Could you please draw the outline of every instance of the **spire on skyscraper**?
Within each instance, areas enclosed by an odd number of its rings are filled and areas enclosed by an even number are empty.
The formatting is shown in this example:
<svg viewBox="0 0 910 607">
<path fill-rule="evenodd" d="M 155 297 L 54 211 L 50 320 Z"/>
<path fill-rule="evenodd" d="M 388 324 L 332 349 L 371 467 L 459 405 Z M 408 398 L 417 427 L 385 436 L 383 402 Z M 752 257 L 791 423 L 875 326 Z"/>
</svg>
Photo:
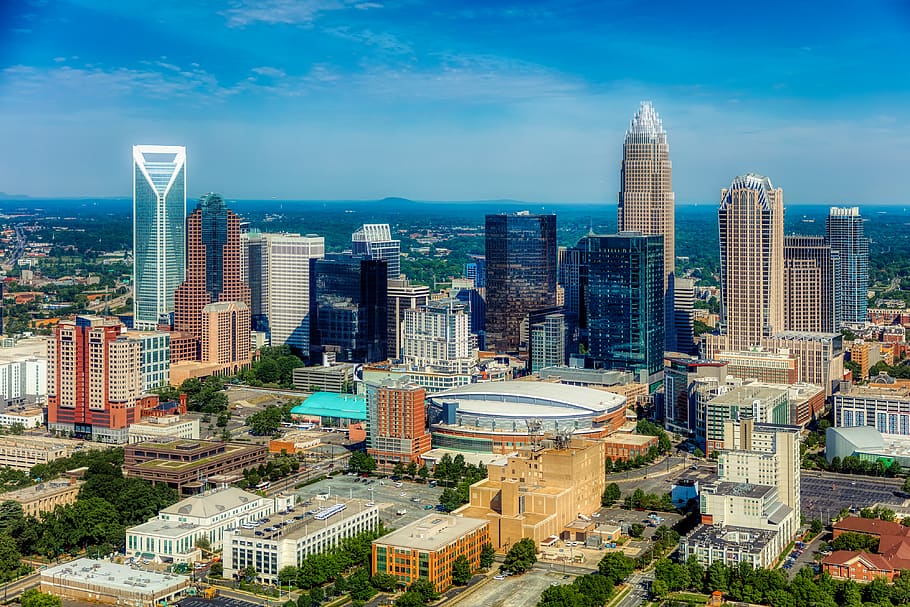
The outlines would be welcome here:
<svg viewBox="0 0 910 607">
<path fill-rule="evenodd" d="M 633 135 L 644 135 L 651 138 L 656 138 L 660 136 L 666 136 L 659 114 L 655 110 L 651 101 L 641 101 L 639 109 L 630 123 L 629 129 L 627 132 L 627 139 Z"/>
</svg>

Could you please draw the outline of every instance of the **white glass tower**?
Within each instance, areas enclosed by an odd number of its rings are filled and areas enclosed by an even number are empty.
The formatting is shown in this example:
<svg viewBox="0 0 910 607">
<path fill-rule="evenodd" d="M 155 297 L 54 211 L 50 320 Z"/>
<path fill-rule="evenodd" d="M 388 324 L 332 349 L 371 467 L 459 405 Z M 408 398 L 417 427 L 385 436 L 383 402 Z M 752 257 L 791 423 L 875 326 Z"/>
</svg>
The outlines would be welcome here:
<svg viewBox="0 0 910 607">
<path fill-rule="evenodd" d="M 174 311 L 174 293 L 185 277 L 186 250 L 185 245 L 186 197 L 186 149 L 181 146 L 138 145 L 133 147 L 133 194 L 134 270 L 133 275 L 134 297 L 134 326 L 139 329 L 154 329 L 162 316 Z"/>
<path fill-rule="evenodd" d="M 390 280 L 398 280 L 400 275 L 400 241 L 392 239 L 389 224 L 364 224 L 352 234 L 352 252 L 356 255 L 364 255 L 376 260 L 386 261 L 388 273 L 387 275 Z"/>
</svg>

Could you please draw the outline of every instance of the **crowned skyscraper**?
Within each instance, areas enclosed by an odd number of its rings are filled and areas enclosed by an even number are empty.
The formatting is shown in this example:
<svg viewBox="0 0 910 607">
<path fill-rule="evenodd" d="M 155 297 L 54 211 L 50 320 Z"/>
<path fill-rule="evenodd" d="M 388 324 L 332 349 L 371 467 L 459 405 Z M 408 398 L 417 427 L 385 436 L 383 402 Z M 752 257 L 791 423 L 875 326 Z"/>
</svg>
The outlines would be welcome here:
<svg viewBox="0 0 910 607">
<path fill-rule="evenodd" d="M 133 275 L 134 297 L 134 326 L 139 329 L 155 329 L 161 316 L 174 312 L 174 293 L 185 277 L 186 250 L 185 245 L 186 196 L 186 149 L 181 146 L 138 145 L 133 147 L 133 174 L 134 270 Z"/>
<path fill-rule="evenodd" d="M 663 235 L 663 271 L 665 346 L 666 350 L 676 350 L 675 316 L 673 294 L 673 280 L 675 264 L 675 221 L 674 214 L 675 196 L 672 190 L 672 165 L 670 160 L 667 136 L 659 116 L 650 101 L 644 101 L 635 115 L 625 136 L 621 174 L 621 187 L 618 200 L 618 228 L 620 232 L 635 231 L 647 235 Z"/>
</svg>

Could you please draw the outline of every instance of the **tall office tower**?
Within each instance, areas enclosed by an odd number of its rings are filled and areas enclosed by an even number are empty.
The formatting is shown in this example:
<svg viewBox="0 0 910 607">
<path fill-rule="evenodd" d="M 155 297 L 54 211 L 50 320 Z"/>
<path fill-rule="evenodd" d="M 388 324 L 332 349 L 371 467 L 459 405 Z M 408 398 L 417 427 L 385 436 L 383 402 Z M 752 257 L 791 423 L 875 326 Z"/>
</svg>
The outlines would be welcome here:
<svg viewBox="0 0 910 607">
<path fill-rule="evenodd" d="M 251 320 L 254 330 L 268 332 L 271 346 L 288 345 L 299 355 L 305 358 L 309 356 L 310 347 L 312 299 L 311 284 L 311 260 L 323 258 L 325 250 L 324 238 L 316 235 L 280 234 L 253 232 L 245 236 L 248 253 L 248 283 L 251 289 Z"/>
<path fill-rule="evenodd" d="M 240 218 L 227 208 L 220 194 L 208 193 L 201 198 L 196 208 L 186 220 L 187 248 L 186 279 L 177 289 L 174 295 L 174 330 L 191 334 L 201 343 L 203 335 L 203 310 L 208 304 L 218 302 L 242 302 L 246 312 L 237 317 L 245 322 L 237 327 L 236 334 L 247 334 L 245 340 L 248 345 L 250 327 L 248 318 L 251 301 L 250 289 L 243 279 L 242 272 Z"/>
<path fill-rule="evenodd" d="M 378 465 L 384 468 L 391 468 L 397 463 L 420 463 L 420 456 L 431 449 L 431 436 L 426 425 L 425 389 L 404 379 L 387 379 L 378 385 L 367 385 L 367 441 L 368 453 L 376 459 Z"/>
<path fill-rule="evenodd" d="M 548 367 L 566 365 L 566 347 L 567 329 L 566 316 L 561 313 L 546 314 L 542 321 L 532 324 L 530 328 L 531 334 L 531 368 L 532 372 Z"/>
<path fill-rule="evenodd" d="M 408 367 L 423 370 L 429 369 L 441 373 L 465 373 L 476 365 L 476 353 L 472 346 L 470 330 L 469 306 L 463 302 L 452 299 L 428 301 L 424 306 L 405 310 L 402 337 L 402 357 Z"/>
<path fill-rule="evenodd" d="M 400 279 L 400 240 L 392 240 L 389 224 L 364 224 L 352 234 L 352 251 L 354 255 L 366 256 L 372 259 L 385 261 L 387 265 L 388 280 Z"/>
<path fill-rule="evenodd" d="M 838 299 L 837 303 L 839 323 L 863 322 L 867 321 L 867 297 L 869 274 L 869 240 L 864 237 L 863 219 L 860 214 L 859 207 L 831 207 L 826 222 L 826 234 L 828 246 L 838 253 L 840 265 L 837 286 Z"/>
<path fill-rule="evenodd" d="M 750 173 L 734 178 L 730 187 L 722 190 L 718 213 L 721 287 L 720 326 L 721 334 L 726 336 L 726 350 L 741 351 L 759 345 L 763 337 L 770 337 L 784 328 L 783 250 L 784 246 L 783 221 L 783 191 L 773 187 L 769 178 Z"/>
<path fill-rule="evenodd" d="M 474 261 L 465 264 L 465 277 L 474 280 L 474 286 L 478 289 L 484 289 L 486 285 L 486 259 L 482 256 L 473 256 Z"/>
<path fill-rule="evenodd" d="M 250 363 L 250 315 L 249 306 L 244 301 L 221 301 L 208 304 L 201 310 L 202 326 L 200 345 L 200 360 L 207 363 L 216 364 L 229 373 L 235 374 Z"/>
<path fill-rule="evenodd" d="M 151 330 L 156 328 L 162 315 L 168 315 L 174 311 L 174 292 L 184 279 L 186 258 L 185 237 L 186 202 L 186 149 L 181 146 L 138 145 L 133 147 L 133 247 L 134 329 Z"/>
<path fill-rule="evenodd" d="M 128 439 L 128 426 L 140 418 L 136 404 L 144 386 L 141 341 L 121 334 L 126 328 L 118 321 L 92 316 L 77 316 L 74 321 L 61 321 L 56 328 L 54 338 L 48 342 L 48 426 L 50 430 L 71 433 L 78 438 L 111 443 L 125 443 Z"/>
<path fill-rule="evenodd" d="M 784 288 L 785 310 L 784 329 L 788 331 L 811 332 L 832 332 L 836 330 L 836 283 L 839 266 L 839 254 L 826 244 L 824 237 L 791 235 L 784 238 Z"/>
<path fill-rule="evenodd" d="M 412 285 L 407 278 L 389 279 L 388 286 L 388 357 L 395 359 L 401 357 L 402 339 L 402 330 L 405 310 L 414 309 L 427 304 L 430 296 L 430 288 L 424 285 Z"/>
<path fill-rule="evenodd" d="M 619 232 L 636 231 L 646 235 L 663 235 L 663 269 L 665 349 L 669 351 L 678 351 L 676 343 L 673 279 L 675 268 L 675 195 L 672 189 L 672 164 L 670 160 L 668 140 L 660 118 L 650 101 L 641 102 L 639 110 L 635 115 L 625 136 L 618 207 L 618 228 Z"/>
<path fill-rule="evenodd" d="M 690 278 L 683 278 L 675 277 L 674 282 L 674 305 L 676 340 L 677 352 L 693 355 L 697 353 L 698 348 L 694 338 L 694 314 L 695 292 L 695 280 Z"/>
<path fill-rule="evenodd" d="M 586 279 L 584 283 L 583 300 L 588 338 L 588 355 L 595 367 L 630 370 L 636 374 L 640 383 L 648 385 L 653 392 L 663 379 L 664 325 L 663 256 L 662 236 L 626 232 L 613 235 L 589 235 L 580 240 L 577 247 L 583 251 Z"/>
<path fill-rule="evenodd" d="M 328 254 L 324 258 L 311 260 L 310 281 L 310 296 L 314 302 L 314 320 L 311 324 L 311 351 L 315 348 L 336 353 L 336 360 L 344 362 L 377 362 L 387 359 L 388 333 L 388 291 L 387 266 L 384 261 L 346 254 Z"/>
<path fill-rule="evenodd" d="M 469 308 L 470 320 L 470 332 L 477 336 L 477 344 L 479 349 L 485 350 L 485 329 L 486 303 L 481 290 L 477 288 L 472 288 L 465 286 L 455 286 L 458 284 L 454 282 L 450 291 L 452 297 L 467 304 Z"/>
<path fill-rule="evenodd" d="M 664 382 L 664 408 L 658 414 L 667 429 L 686 435 L 694 435 L 696 428 L 695 399 L 696 382 L 708 380 L 717 385 L 723 385 L 726 379 L 728 362 L 671 356 L 666 359 Z"/>
<path fill-rule="evenodd" d="M 536 309 L 552 306 L 556 304 L 556 276 L 557 256 L 555 215 L 534 215 L 523 211 L 516 214 L 492 214 L 486 216 L 485 252 L 487 271 L 486 345 L 488 350 L 499 352 L 516 352 L 519 347 L 521 325 L 528 313 Z"/>
<path fill-rule="evenodd" d="M 572 248 L 558 247 L 558 276 L 557 281 L 564 291 L 564 307 L 566 311 L 574 314 L 578 317 L 582 318 L 582 284 L 584 260 L 584 251 L 577 246 Z"/>
</svg>

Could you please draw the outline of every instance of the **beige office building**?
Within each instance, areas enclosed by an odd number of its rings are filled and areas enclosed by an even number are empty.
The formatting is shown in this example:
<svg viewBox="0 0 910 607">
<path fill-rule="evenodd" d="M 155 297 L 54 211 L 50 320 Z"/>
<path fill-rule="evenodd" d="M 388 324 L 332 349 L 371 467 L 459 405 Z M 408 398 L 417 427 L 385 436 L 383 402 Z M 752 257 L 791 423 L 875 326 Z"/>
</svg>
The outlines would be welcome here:
<svg viewBox="0 0 910 607">
<path fill-rule="evenodd" d="M 823 236 L 787 235 L 784 241 L 784 266 L 785 312 L 784 329 L 790 331 L 821 332 L 833 332 L 836 327 L 835 291 L 838 254 L 827 245 Z"/>
<path fill-rule="evenodd" d="M 725 350 L 741 351 L 760 344 L 762 339 L 784 329 L 784 305 L 783 254 L 784 240 L 783 217 L 783 191 L 773 187 L 769 178 L 751 173 L 735 178 L 730 187 L 722 190 L 718 217 L 720 249 L 721 299 L 721 333 L 726 339 Z"/>
<path fill-rule="evenodd" d="M 406 311 L 424 306 L 428 303 L 430 295 L 430 288 L 424 285 L 411 284 L 407 278 L 397 279 L 388 280 L 387 294 L 388 306 L 388 356 L 393 359 L 400 358 L 403 345 L 403 330 Z"/>
<path fill-rule="evenodd" d="M 51 512 L 58 506 L 64 506 L 74 504 L 83 483 L 73 478 L 45 482 L 32 486 L 4 493 L 2 497 L 2 501 L 15 501 L 21 505 L 25 516 L 38 518 L 45 512 Z"/>
<path fill-rule="evenodd" d="M 523 538 L 531 538 L 537 545 L 550 536 L 561 536 L 572 532 L 567 528 L 582 515 L 587 516 L 598 509 L 605 484 L 605 451 L 603 442 L 586 440 L 574 440 L 562 448 L 553 447 L 524 450 L 518 455 L 506 456 L 487 464 L 488 478 L 470 486 L 470 503 L 456 510 L 454 514 L 489 521 L 490 541 L 498 551 L 505 551 Z"/>
<path fill-rule="evenodd" d="M 644 101 L 635 115 L 625 136 L 621 174 L 621 188 L 618 199 L 618 231 L 636 231 L 646 235 L 663 235 L 664 256 L 665 328 L 667 349 L 675 352 L 674 312 L 671 280 L 675 266 L 675 195 L 672 189 L 672 164 L 669 157 L 669 143 L 660 118 L 650 101 Z"/>
</svg>

